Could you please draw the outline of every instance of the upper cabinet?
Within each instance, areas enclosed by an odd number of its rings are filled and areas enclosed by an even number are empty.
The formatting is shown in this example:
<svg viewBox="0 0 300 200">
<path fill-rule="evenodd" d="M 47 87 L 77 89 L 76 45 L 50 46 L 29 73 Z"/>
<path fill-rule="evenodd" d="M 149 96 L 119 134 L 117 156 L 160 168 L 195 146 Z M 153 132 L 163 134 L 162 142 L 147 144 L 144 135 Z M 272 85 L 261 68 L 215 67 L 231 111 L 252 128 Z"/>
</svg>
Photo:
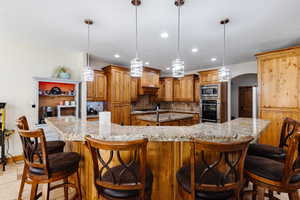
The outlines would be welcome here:
<svg viewBox="0 0 300 200">
<path fill-rule="evenodd" d="M 87 82 L 87 100 L 90 101 L 106 101 L 107 99 L 107 80 L 106 76 L 103 71 L 98 70 L 94 70 L 94 80 L 90 82 Z"/>
<path fill-rule="evenodd" d="M 201 71 L 199 72 L 200 76 L 200 83 L 201 85 L 210 84 L 218 83 L 219 82 L 218 71 L 219 70 L 208 70 L 206 71 Z"/>
<path fill-rule="evenodd" d="M 194 79 L 196 80 L 195 81 L 194 84 L 195 82 L 194 91 L 194 101 L 198 103 L 199 101 L 200 103 L 200 81 L 198 77 Z"/>
<path fill-rule="evenodd" d="M 143 74 L 141 78 L 139 80 L 139 95 L 150 94 L 156 95 L 159 88 L 159 84 L 160 70 L 144 67 Z"/>
<path fill-rule="evenodd" d="M 159 86 L 158 97 L 159 101 L 162 101 L 169 102 L 173 101 L 173 85 L 174 79 L 169 77 L 165 77 L 167 78 L 161 78 L 159 82 L 160 83 Z"/>
<path fill-rule="evenodd" d="M 174 101 L 181 102 L 193 102 L 195 97 L 194 95 L 195 87 L 195 81 L 196 75 L 186 75 L 186 76 L 182 78 L 174 79 L 174 88 L 173 86 L 174 94 Z"/>
<path fill-rule="evenodd" d="M 127 68 L 125 68 L 117 66 L 112 66 L 112 65 L 104 68 L 105 71 L 107 75 L 108 83 L 108 93 L 107 91 L 108 96 L 108 100 L 112 103 L 130 103 L 131 99 L 131 95 L 130 91 L 131 87 L 131 78 L 130 76 Z"/>
<path fill-rule="evenodd" d="M 131 82 L 130 87 L 131 87 L 130 91 L 131 97 L 131 102 L 133 102 L 137 101 L 138 97 L 138 78 L 132 77 L 131 78 Z"/>
<path fill-rule="evenodd" d="M 260 118 L 271 120 L 270 126 L 260 139 L 260 143 L 265 143 L 273 145 L 278 145 L 280 138 L 280 133 L 282 121 L 286 117 L 290 117 L 296 120 L 300 120 L 300 47 L 294 47 L 290 48 L 257 54 L 258 68 L 258 76 L 259 98 L 259 110 Z"/>
</svg>

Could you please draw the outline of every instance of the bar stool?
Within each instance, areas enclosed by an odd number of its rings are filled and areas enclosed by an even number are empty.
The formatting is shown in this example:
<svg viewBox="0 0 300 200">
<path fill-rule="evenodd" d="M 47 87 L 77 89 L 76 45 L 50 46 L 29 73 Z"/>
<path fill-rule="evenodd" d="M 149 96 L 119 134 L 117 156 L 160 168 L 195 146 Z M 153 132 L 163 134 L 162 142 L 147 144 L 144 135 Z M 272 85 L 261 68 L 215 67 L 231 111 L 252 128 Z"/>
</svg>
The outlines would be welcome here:
<svg viewBox="0 0 300 200">
<path fill-rule="evenodd" d="M 289 199 L 294 200 L 298 200 L 299 196 L 297 190 L 300 189 L 300 162 L 298 158 L 299 154 L 299 148 L 300 132 L 296 132 L 298 133 L 293 133 L 293 135 L 289 137 L 290 142 L 289 143 L 285 160 L 282 162 L 259 156 L 247 155 L 245 163 L 245 173 L 248 180 L 252 182 L 254 186 L 253 195 L 253 199 L 256 199 L 258 193 L 258 199 L 264 199 L 265 194 L 263 190 L 267 189 L 270 191 L 274 191 L 288 193 Z M 257 187 L 263 188 L 260 194 L 257 191 Z M 278 199 L 272 196 L 270 199 Z"/>
<path fill-rule="evenodd" d="M 65 142 L 63 141 L 50 141 L 46 142 L 46 150 L 48 154 L 63 152 L 65 144 Z M 22 199 L 22 195 L 24 188 L 25 183 L 31 184 L 31 183 L 28 179 L 27 181 L 28 167 L 25 161 L 24 165 L 23 172 L 21 180 L 20 188 L 19 189 L 18 200 L 20 200 Z M 27 119 L 25 116 L 21 116 L 17 121 L 17 128 L 23 130 L 29 130 L 29 127 Z M 39 143 L 38 146 L 37 151 L 41 153 L 41 146 Z"/>
<path fill-rule="evenodd" d="M 176 175 L 177 181 L 179 185 L 179 194 L 181 199 L 200 200 L 223 200 L 233 198 L 239 200 L 241 191 L 244 183 L 243 175 L 244 167 L 244 162 L 248 146 L 253 139 L 252 137 L 245 137 L 243 141 L 239 142 L 218 143 L 198 140 L 194 140 L 191 144 L 190 164 L 179 169 Z"/>
<path fill-rule="evenodd" d="M 137 140 L 125 142 L 112 142 L 93 139 L 89 136 L 86 136 L 87 145 L 90 151 L 93 162 L 94 177 L 94 181 L 98 194 L 98 199 L 111 200 L 150 200 L 151 198 L 153 175 L 150 169 L 146 167 L 146 161 L 147 139 Z M 125 153 L 130 157 L 128 162 L 125 162 Z M 108 162 L 104 161 L 104 157 L 109 155 Z M 113 162 L 117 162 L 119 165 L 111 166 Z"/>
<path fill-rule="evenodd" d="M 250 155 L 264 157 L 272 159 L 278 161 L 284 162 L 286 156 L 286 152 L 285 148 L 288 147 L 289 140 L 292 135 L 296 132 L 296 130 L 300 128 L 300 122 L 297 121 L 290 118 L 285 118 L 283 122 L 281 131 L 280 140 L 279 146 L 277 147 L 271 145 L 263 144 L 249 144 L 248 155 Z"/>
<path fill-rule="evenodd" d="M 49 199 L 49 192 L 54 189 L 61 187 L 65 187 L 65 199 L 68 199 L 68 195 L 67 190 L 69 186 L 76 188 L 76 194 L 79 200 L 81 197 L 80 183 L 79 179 L 78 170 L 80 158 L 80 154 L 73 152 L 66 152 L 56 153 L 48 155 L 48 153 L 46 150 L 46 142 L 44 133 L 42 129 L 38 129 L 33 131 L 27 130 L 23 130 L 19 129 L 18 131 L 20 136 L 23 148 L 25 162 L 28 167 L 28 173 L 27 175 L 31 182 L 32 186 L 31 191 L 30 200 L 34 200 L 38 198 L 43 194 L 43 199 Z M 68 182 L 68 177 L 76 173 L 76 181 L 75 185 Z M 37 190 L 38 184 L 43 184 L 43 192 L 37 195 Z M 55 182 L 61 180 L 65 181 L 62 184 L 56 185 L 50 188 L 50 183 Z M 40 151 L 36 150 L 40 147 Z"/>
</svg>

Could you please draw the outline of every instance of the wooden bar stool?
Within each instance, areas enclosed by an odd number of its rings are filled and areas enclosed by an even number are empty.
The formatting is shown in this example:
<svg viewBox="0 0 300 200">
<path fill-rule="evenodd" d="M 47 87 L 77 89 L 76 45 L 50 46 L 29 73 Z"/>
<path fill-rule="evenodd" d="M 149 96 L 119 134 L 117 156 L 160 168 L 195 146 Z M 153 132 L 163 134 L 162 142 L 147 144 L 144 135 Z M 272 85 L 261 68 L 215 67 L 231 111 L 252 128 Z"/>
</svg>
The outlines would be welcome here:
<svg viewBox="0 0 300 200">
<path fill-rule="evenodd" d="M 23 148 L 24 159 L 26 164 L 28 168 L 28 172 L 27 176 L 30 181 L 32 185 L 31 191 L 30 200 L 34 200 L 38 198 L 42 195 L 44 200 L 49 199 L 49 191 L 61 187 L 65 187 L 65 199 L 68 199 L 68 195 L 67 191 L 69 186 L 76 188 L 76 196 L 81 200 L 81 194 L 78 170 L 80 158 L 79 154 L 72 152 L 66 152 L 56 153 L 48 155 L 46 148 L 46 142 L 44 133 L 43 129 L 39 129 L 32 131 L 19 129 L 18 131 L 20 136 Z M 68 177 L 76 173 L 76 185 L 72 184 L 68 182 Z M 37 194 L 37 190 L 38 184 L 43 184 L 43 190 L 42 194 Z M 55 182 L 61 180 L 65 181 L 61 184 L 56 185 L 50 188 L 50 183 Z M 37 149 L 40 148 L 40 151 Z"/>
<path fill-rule="evenodd" d="M 293 135 L 289 137 L 290 140 L 285 160 L 282 162 L 260 156 L 247 155 L 245 163 L 245 173 L 248 180 L 252 182 L 254 186 L 253 199 L 256 199 L 257 194 L 256 187 L 264 188 L 258 195 L 258 199 L 264 199 L 265 194 L 263 190 L 267 189 L 270 191 L 274 191 L 288 193 L 289 199 L 294 200 L 298 200 L 299 196 L 297 190 L 300 189 L 300 162 L 298 158 L 299 156 L 299 146 L 300 134 L 299 132 L 293 133 Z M 278 199 L 272 196 L 271 195 L 270 199 Z"/>
<path fill-rule="evenodd" d="M 252 137 L 246 137 L 243 141 L 239 142 L 219 143 L 197 140 L 191 143 L 191 147 L 190 164 L 179 169 L 176 175 L 177 181 L 179 185 L 179 194 L 182 200 L 224 200 L 233 198 L 239 200 L 244 182 L 243 176 L 244 166 L 244 162 L 248 146 L 253 139 Z"/>
<path fill-rule="evenodd" d="M 85 138 L 93 160 L 94 183 L 97 190 L 99 199 L 110 200 L 150 200 L 151 196 L 153 177 L 151 170 L 146 167 L 146 161 L 147 139 L 137 140 L 125 142 L 112 142 L 99 140 L 86 136 Z M 105 157 L 108 157 L 105 162 Z M 115 162 L 116 165 L 112 164 Z"/>
<path fill-rule="evenodd" d="M 257 156 L 264 157 L 283 162 L 285 160 L 286 154 L 286 149 L 288 146 L 290 138 L 300 127 L 300 122 L 297 121 L 290 118 L 285 118 L 283 122 L 281 131 L 280 140 L 279 146 L 277 147 L 271 145 L 263 144 L 250 144 L 249 147 L 248 151 L 248 155 L 252 155 Z"/>
<path fill-rule="evenodd" d="M 65 142 L 63 141 L 50 141 L 46 142 L 46 150 L 48 154 L 63 152 L 65 144 Z M 22 195 L 24 188 L 25 183 L 31 184 L 30 180 L 27 179 L 28 171 L 28 167 L 25 161 L 24 165 L 23 172 L 21 180 L 20 188 L 19 189 L 18 200 L 20 200 L 22 199 Z M 27 119 L 25 116 L 21 116 L 17 121 L 17 128 L 23 130 L 29 130 L 29 127 Z M 40 154 L 41 152 L 41 146 L 39 143 L 38 145 L 37 152 L 38 150 Z"/>
</svg>

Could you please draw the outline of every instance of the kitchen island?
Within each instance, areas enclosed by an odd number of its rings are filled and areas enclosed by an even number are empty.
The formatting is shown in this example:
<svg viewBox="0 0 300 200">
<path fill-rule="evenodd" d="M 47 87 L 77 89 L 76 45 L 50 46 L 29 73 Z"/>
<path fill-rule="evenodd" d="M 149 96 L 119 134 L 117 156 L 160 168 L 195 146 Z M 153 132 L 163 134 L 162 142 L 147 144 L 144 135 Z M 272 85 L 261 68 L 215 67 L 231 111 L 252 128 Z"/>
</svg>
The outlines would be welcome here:
<svg viewBox="0 0 300 200">
<path fill-rule="evenodd" d="M 96 195 L 96 190 L 93 184 L 93 174 L 92 161 L 89 153 L 84 141 L 84 136 L 89 135 L 94 138 L 111 141 L 127 141 L 136 139 L 147 138 L 149 139 L 147 150 L 147 163 L 153 172 L 154 178 L 152 193 L 152 199 L 156 200 L 160 199 L 171 200 L 179 199 L 177 195 L 178 193 L 176 177 L 176 172 L 182 165 L 187 164 L 190 153 L 190 148 L 189 141 L 195 138 L 209 141 L 222 142 L 242 141 L 250 136 L 257 139 L 269 124 L 267 120 L 241 118 L 221 124 L 207 123 L 203 123 L 191 126 L 123 126 L 112 124 L 111 133 L 101 133 L 99 127 L 99 122 L 95 122 L 77 119 L 73 117 L 62 117 L 60 118 L 47 118 L 46 122 L 57 130 L 62 138 L 67 142 L 67 151 L 74 151 L 80 153 L 83 158 L 80 167 L 80 175 L 83 194 L 86 199 L 95 199 Z"/>
</svg>

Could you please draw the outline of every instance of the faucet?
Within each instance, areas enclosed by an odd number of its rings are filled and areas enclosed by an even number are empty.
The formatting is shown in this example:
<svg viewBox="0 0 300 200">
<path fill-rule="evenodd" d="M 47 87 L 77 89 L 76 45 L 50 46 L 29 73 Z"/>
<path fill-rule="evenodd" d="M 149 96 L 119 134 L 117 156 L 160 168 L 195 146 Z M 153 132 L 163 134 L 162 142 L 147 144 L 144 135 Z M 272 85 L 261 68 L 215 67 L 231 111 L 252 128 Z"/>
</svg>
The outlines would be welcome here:
<svg viewBox="0 0 300 200">
<path fill-rule="evenodd" d="M 159 123 L 159 110 L 160 106 L 161 105 L 157 104 L 156 109 L 156 122 Z"/>
</svg>

